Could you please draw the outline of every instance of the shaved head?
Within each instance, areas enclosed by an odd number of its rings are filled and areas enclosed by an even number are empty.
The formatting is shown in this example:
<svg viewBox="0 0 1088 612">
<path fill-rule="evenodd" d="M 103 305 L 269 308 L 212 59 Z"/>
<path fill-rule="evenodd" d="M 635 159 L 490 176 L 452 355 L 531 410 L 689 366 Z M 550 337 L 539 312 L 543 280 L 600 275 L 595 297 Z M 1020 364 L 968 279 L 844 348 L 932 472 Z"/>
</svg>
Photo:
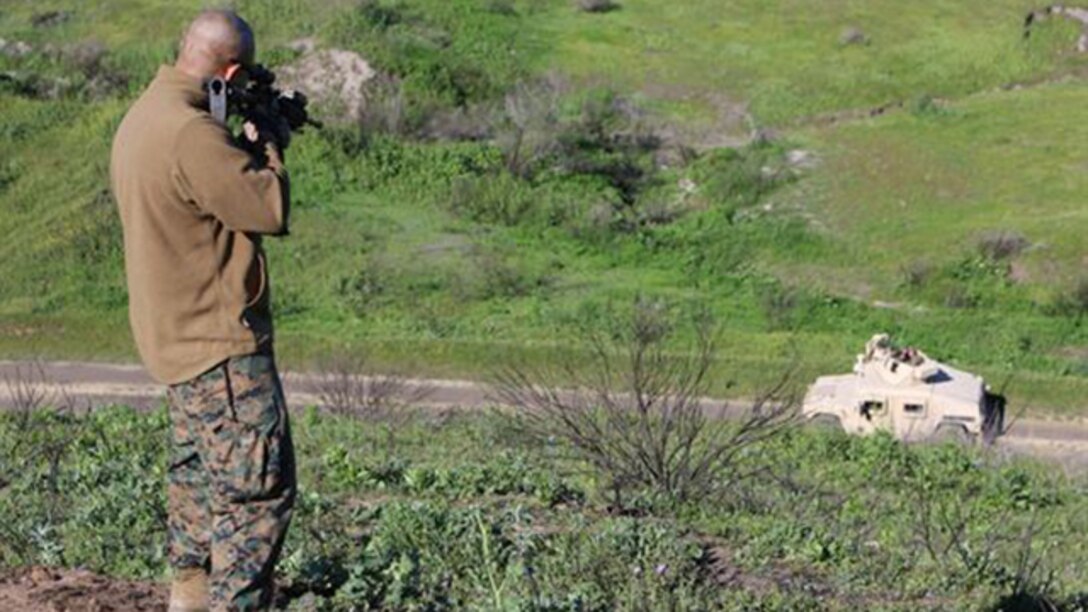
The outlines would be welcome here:
<svg viewBox="0 0 1088 612">
<path fill-rule="evenodd" d="M 254 61 L 255 49 L 254 35 L 249 25 L 233 11 L 225 10 L 208 10 L 199 14 L 189 26 L 182 41 L 177 63 L 179 69 L 199 78 L 204 79 L 223 74 L 232 64 L 250 64 Z"/>
</svg>

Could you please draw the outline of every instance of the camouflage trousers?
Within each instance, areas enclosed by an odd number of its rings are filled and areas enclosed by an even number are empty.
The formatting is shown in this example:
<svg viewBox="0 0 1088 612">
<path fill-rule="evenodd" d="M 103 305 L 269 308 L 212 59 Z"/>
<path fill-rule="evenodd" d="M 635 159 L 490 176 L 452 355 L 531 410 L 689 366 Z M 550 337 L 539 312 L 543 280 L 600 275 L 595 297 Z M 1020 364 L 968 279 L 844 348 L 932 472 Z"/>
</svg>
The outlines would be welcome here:
<svg viewBox="0 0 1088 612">
<path fill-rule="evenodd" d="M 289 524 L 296 491 L 295 464 L 285 399 L 272 355 L 258 354 L 231 358 L 193 380 L 168 388 L 169 410 L 173 428 L 173 441 L 169 477 L 168 513 L 169 517 L 168 556 L 174 570 L 202 568 L 209 572 L 209 608 L 214 611 L 255 610 L 268 608 L 271 602 L 273 572 Z"/>
</svg>

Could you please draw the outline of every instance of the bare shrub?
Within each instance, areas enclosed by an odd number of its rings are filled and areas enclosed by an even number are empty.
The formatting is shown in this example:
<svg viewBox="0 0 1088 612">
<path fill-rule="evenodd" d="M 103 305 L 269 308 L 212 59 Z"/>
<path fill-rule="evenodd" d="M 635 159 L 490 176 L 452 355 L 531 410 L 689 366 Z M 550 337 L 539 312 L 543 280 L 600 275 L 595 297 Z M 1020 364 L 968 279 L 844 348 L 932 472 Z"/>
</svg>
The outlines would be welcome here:
<svg viewBox="0 0 1088 612">
<path fill-rule="evenodd" d="M 968 288 L 960 284 L 956 284 L 947 287 L 943 292 L 943 303 L 945 307 L 952 309 L 969 309 L 977 307 L 979 303 L 979 297 Z"/>
<path fill-rule="evenodd" d="M 12 421 L 16 434 L 10 438 L 10 445 L 0 448 L 0 488 L 8 480 L 5 468 L 23 464 L 38 456 L 43 457 L 50 468 L 46 478 L 47 490 L 54 495 L 59 493 L 58 481 L 60 466 L 78 435 L 83 420 L 73 418 L 76 408 L 74 399 L 65 386 L 54 381 L 49 375 L 43 361 L 37 360 L 25 364 L 16 365 L 12 371 L 3 378 L 5 392 L 0 399 L 0 410 L 7 409 L 7 415 Z M 62 427 L 50 427 L 50 417 L 61 420 Z"/>
<path fill-rule="evenodd" d="M 68 11 L 53 10 L 34 14 L 31 16 L 31 25 L 36 28 L 46 28 L 55 27 L 63 24 L 70 20 L 72 14 Z"/>
<path fill-rule="evenodd" d="M 1049 594 L 1054 590 L 1055 572 L 1046 565 L 1047 545 L 1038 538 L 1040 530 L 1033 510 L 1030 522 L 1017 528 L 1012 511 L 1005 512 L 1006 516 L 992 516 L 989 509 L 980 510 L 978 487 L 964 486 L 953 496 L 918 481 L 915 488 L 914 506 L 906 514 L 913 523 L 914 545 L 948 576 L 995 586 L 1004 592 L 1003 602 L 1033 603 L 1028 607 L 997 607 L 1002 610 L 1015 609 L 1058 610 Z"/>
<path fill-rule="evenodd" d="M 420 131 L 419 136 L 424 139 L 431 140 L 477 141 L 488 139 L 492 134 L 494 119 L 494 107 L 484 104 L 461 106 L 448 111 L 440 112 L 429 118 Z"/>
<path fill-rule="evenodd" d="M 486 6 L 486 10 L 491 13 L 507 16 L 514 16 L 518 15 L 516 6 L 514 4 L 513 0 L 490 0 Z"/>
<path fill-rule="evenodd" d="M 12 373 L 4 375 L 4 382 L 7 393 L 5 399 L 6 407 L 18 414 L 27 414 L 53 405 L 57 397 L 57 391 L 51 384 L 43 363 L 39 361 L 34 361 L 28 364 L 16 365 Z"/>
<path fill-rule="evenodd" d="M 934 273 L 934 269 L 931 263 L 921 260 L 913 260 L 902 267 L 901 272 L 904 284 L 908 287 L 917 289 L 926 285 Z"/>
<path fill-rule="evenodd" d="M 359 418 L 370 421 L 384 420 L 400 407 L 421 401 L 429 395 L 430 390 L 399 374 L 376 374 L 364 357 L 358 354 L 338 353 L 320 362 L 318 373 L 310 377 L 310 389 L 318 398 L 322 406 L 334 414 Z"/>
<path fill-rule="evenodd" d="M 511 252 L 501 249 L 477 246 L 471 250 L 471 259 L 482 278 L 481 294 L 487 298 L 498 297 L 514 298 L 527 296 L 539 289 L 547 287 L 550 281 L 547 277 L 517 263 Z"/>
<path fill-rule="evenodd" d="M 77 43 L 64 47 L 60 51 L 60 58 L 83 75 L 85 81 L 82 86 L 82 93 L 93 100 L 100 100 L 106 98 L 127 88 L 130 80 L 125 73 L 108 62 L 109 50 L 105 44 L 95 40 L 90 40 Z"/>
<path fill-rule="evenodd" d="M 767 320 L 769 328 L 773 331 L 789 329 L 795 317 L 795 313 L 799 304 L 799 295 L 797 291 L 791 288 L 775 284 L 765 288 L 760 293 L 759 300 L 761 308 Z"/>
<path fill-rule="evenodd" d="M 514 175 L 524 178 L 529 177 L 541 161 L 555 154 L 559 149 L 559 135 L 561 128 L 559 113 L 559 102 L 564 86 L 555 76 L 537 82 L 520 83 L 505 97 L 502 117 L 496 130 L 496 142 L 503 151 L 506 168 Z"/>
<path fill-rule="evenodd" d="M 979 240 L 977 246 L 978 253 L 983 257 L 992 261 L 1001 261 L 1017 256 L 1029 247 L 1030 243 L 1024 235 L 1016 231 L 1001 230 L 985 233 Z"/>
<path fill-rule="evenodd" d="M 516 225 L 532 214 L 537 201 L 532 191 L 522 182 L 508 173 L 500 173 L 460 178 L 454 182 L 450 191 L 448 207 L 457 215 L 478 222 L 511 226 Z"/>
<path fill-rule="evenodd" d="M 620 5 L 612 0 L 577 0 L 576 5 L 579 10 L 589 13 L 605 13 L 620 9 Z"/>
<path fill-rule="evenodd" d="M 336 415 L 357 418 L 384 428 L 387 435 L 388 451 L 394 452 L 395 435 L 398 429 L 414 417 L 414 405 L 430 395 L 431 389 L 398 374 L 380 374 L 370 367 L 365 357 L 357 353 L 337 353 L 319 361 L 317 373 L 310 376 L 307 383 L 310 392 L 316 396 L 321 407 Z"/>
<path fill-rule="evenodd" d="M 859 45 L 864 46 L 870 44 L 870 39 L 868 35 L 858 27 L 848 27 L 841 32 L 839 38 L 839 44 L 842 46 L 848 46 Z"/>
<path fill-rule="evenodd" d="M 359 124 L 364 135 L 387 134 L 398 136 L 407 135 L 411 128 L 407 110 L 407 103 L 400 81 L 394 77 L 380 74 L 367 89 L 364 104 L 359 114 Z"/>
<path fill-rule="evenodd" d="M 1082 275 L 1073 281 L 1062 297 L 1063 307 L 1065 311 L 1078 316 L 1088 313 L 1088 275 Z"/>
<path fill-rule="evenodd" d="M 597 330 L 585 330 L 586 346 L 591 357 L 587 365 L 569 359 L 553 366 L 511 366 L 499 373 L 494 389 L 498 399 L 516 409 L 511 427 L 539 441 L 562 440 L 605 477 L 615 510 L 625 510 L 624 497 L 632 490 L 645 489 L 677 502 L 722 494 L 738 482 L 752 475 L 744 459 L 755 447 L 782 431 L 792 421 L 795 403 L 783 394 L 788 376 L 742 410 L 705 398 L 715 353 L 712 328 L 706 316 L 692 321 L 694 340 L 689 352 L 678 356 L 665 350 L 675 330 L 661 304 L 639 299 L 629 319 L 610 335 Z"/>
</svg>

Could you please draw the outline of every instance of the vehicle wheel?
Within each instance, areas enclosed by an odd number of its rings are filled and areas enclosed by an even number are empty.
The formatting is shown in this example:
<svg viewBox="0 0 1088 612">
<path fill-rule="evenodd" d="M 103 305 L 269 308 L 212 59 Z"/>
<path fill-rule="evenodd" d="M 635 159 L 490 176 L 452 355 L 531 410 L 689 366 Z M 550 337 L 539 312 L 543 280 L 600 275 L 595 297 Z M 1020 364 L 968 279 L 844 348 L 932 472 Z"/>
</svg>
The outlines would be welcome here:
<svg viewBox="0 0 1088 612">
<path fill-rule="evenodd" d="M 808 425 L 815 429 L 822 431 L 832 431 L 843 432 L 844 430 L 840 419 L 835 416 L 827 414 L 819 414 L 807 420 Z"/>
<path fill-rule="evenodd" d="M 938 443 L 951 442 L 958 444 L 969 445 L 973 443 L 974 438 L 963 425 L 947 424 L 942 424 L 936 430 L 932 438 L 933 441 Z"/>
</svg>

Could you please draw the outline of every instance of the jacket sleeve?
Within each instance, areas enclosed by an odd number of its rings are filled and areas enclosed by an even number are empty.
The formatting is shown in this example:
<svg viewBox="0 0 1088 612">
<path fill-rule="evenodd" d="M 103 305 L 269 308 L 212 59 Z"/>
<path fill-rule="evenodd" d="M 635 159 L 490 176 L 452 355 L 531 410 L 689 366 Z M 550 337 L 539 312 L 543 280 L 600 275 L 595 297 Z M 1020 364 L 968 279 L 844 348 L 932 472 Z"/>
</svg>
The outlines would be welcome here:
<svg viewBox="0 0 1088 612">
<path fill-rule="evenodd" d="M 215 217 L 231 230 L 258 234 L 287 235 L 290 202 L 288 177 L 279 153 L 270 144 L 266 149 L 266 159 L 262 160 L 236 145 L 229 131 L 209 117 L 199 117 L 191 121 L 182 128 L 176 143 L 176 177 L 179 189 L 198 209 Z"/>
</svg>

